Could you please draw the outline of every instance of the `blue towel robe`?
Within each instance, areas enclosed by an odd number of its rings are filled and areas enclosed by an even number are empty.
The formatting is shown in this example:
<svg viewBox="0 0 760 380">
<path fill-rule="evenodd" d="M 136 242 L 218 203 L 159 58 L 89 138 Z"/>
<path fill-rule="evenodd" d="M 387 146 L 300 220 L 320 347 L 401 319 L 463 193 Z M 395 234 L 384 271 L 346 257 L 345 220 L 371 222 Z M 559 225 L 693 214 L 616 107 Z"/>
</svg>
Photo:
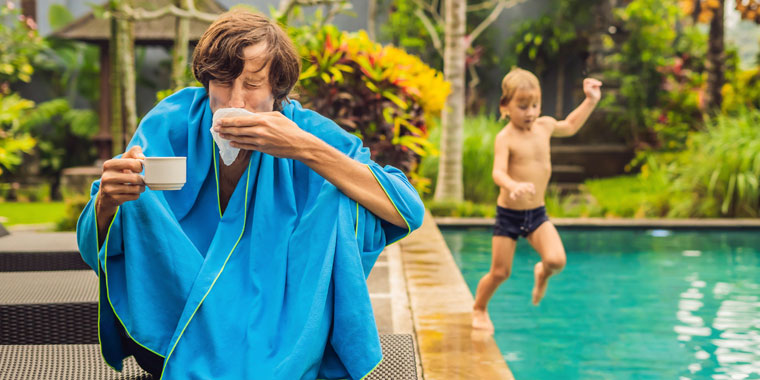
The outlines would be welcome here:
<svg viewBox="0 0 760 380">
<path fill-rule="evenodd" d="M 294 101 L 284 105 L 283 113 L 298 125 L 354 159 L 367 165 L 408 225 L 403 229 L 380 220 L 302 163 L 253 151 L 247 171 L 243 174 L 222 216 L 218 195 L 219 154 L 209 131 L 213 119 L 207 94 L 204 88 L 188 88 L 168 97 L 147 114 L 128 146 L 141 145 L 146 156 L 187 156 L 187 182 L 181 191 L 145 191 L 138 200 L 121 204 L 107 232 L 106 241 L 99 250 L 94 202 L 100 183 L 96 180 L 91 187 L 91 198 L 78 221 L 77 236 L 82 259 L 99 275 L 99 336 L 102 355 L 108 364 L 120 370 L 125 354 L 121 346 L 117 323 L 141 346 L 165 358 L 161 379 L 362 379 L 380 363 L 382 355 L 365 279 L 383 248 L 421 225 L 424 209 L 418 195 L 401 171 L 392 167 L 381 167 L 369 159 L 369 152 L 355 136 L 347 133 L 334 123 Z"/>
</svg>

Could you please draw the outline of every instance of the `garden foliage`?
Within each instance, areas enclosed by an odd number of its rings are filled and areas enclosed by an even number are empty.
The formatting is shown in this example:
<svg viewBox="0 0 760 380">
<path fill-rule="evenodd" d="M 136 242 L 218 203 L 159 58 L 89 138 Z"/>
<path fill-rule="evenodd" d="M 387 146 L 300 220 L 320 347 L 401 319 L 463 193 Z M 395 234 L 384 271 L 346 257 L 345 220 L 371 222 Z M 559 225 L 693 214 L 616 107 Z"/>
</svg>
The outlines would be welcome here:
<svg viewBox="0 0 760 380">
<path fill-rule="evenodd" d="M 493 165 L 494 143 L 495 136 L 505 125 L 504 121 L 497 120 L 496 116 L 479 115 L 465 118 L 463 142 L 463 174 L 464 196 L 466 200 L 480 204 L 485 204 L 494 205 L 499 191 L 492 178 Z M 420 166 L 420 174 L 426 178 L 437 179 L 438 157 L 429 156 L 424 158 Z M 431 142 L 437 146 L 440 139 L 440 129 L 436 129 L 431 134 Z M 451 208 L 444 205 L 442 209 Z"/>
<path fill-rule="evenodd" d="M 760 110 L 755 109 L 741 111 L 736 116 L 720 115 L 709 120 L 703 132 L 692 133 L 687 142 L 686 149 L 669 158 L 661 157 L 657 167 L 650 168 L 654 176 L 663 175 L 670 185 L 669 189 L 674 195 L 669 197 L 668 216 L 679 217 L 760 217 L 760 211 L 760 123 Z"/>
<path fill-rule="evenodd" d="M 533 72 L 540 77 L 546 72 L 551 65 L 556 65 L 558 59 L 562 59 L 566 56 L 575 55 L 588 49 L 588 41 L 590 30 L 592 5 L 597 1 L 579 0 L 554 0 L 551 4 L 552 12 L 536 19 L 526 21 L 519 25 L 516 31 L 507 43 L 509 52 L 516 56 L 518 65 Z"/>
<path fill-rule="evenodd" d="M 22 125 L 20 121 L 25 113 L 34 107 L 34 102 L 22 98 L 17 94 L 4 94 L 0 93 L 0 174 L 12 169 L 19 165 L 22 161 L 22 152 L 29 152 L 34 148 L 36 141 Z"/>
<path fill-rule="evenodd" d="M 436 153 L 435 146 L 428 141 L 428 136 L 449 92 L 449 84 L 444 81 L 442 73 L 429 67 L 418 58 L 392 46 L 383 46 L 370 40 L 365 32 L 351 33 L 341 32 L 331 26 L 326 26 L 309 35 L 308 41 L 301 35 L 296 40 L 306 61 L 301 75 L 299 92 L 305 105 L 331 119 L 348 131 L 362 138 L 377 163 L 394 165 L 408 174 L 414 173 L 420 158 Z"/>
<path fill-rule="evenodd" d="M 625 36 L 624 41 L 611 58 L 614 69 L 604 74 L 608 79 L 618 83 L 620 87 L 618 95 L 611 94 L 600 104 L 602 109 L 607 108 L 612 124 L 620 133 L 630 138 L 637 148 L 659 145 L 658 139 L 652 128 L 652 109 L 658 105 L 665 76 L 661 68 L 670 64 L 675 56 L 674 48 L 678 34 L 674 27 L 682 16 L 680 9 L 674 1 L 646 0 L 634 0 L 624 8 L 618 9 L 616 15 L 622 28 L 620 32 Z M 605 36 L 608 45 L 614 46 L 611 36 Z"/>
<path fill-rule="evenodd" d="M 60 198 L 59 187 L 61 171 L 67 167 L 91 164 L 95 158 L 94 147 L 89 139 L 97 132 L 98 120 L 97 114 L 90 109 L 77 109 L 73 106 L 79 98 L 85 100 L 92 109 L 99 99 L 98 52 L 97 48 L 70 41 L 40 38 L 34 23 L 20 15 L 18 10 L 7 4 L 2 11 L 6 17 L 15 16 L 15 23 L 0 27 L 0 39 L 7 48 L 0 53 L 0 65 L 2 69 L 0 99 L 0 120 L 5 135 L 0 143 L 0 170 L 5 167 L 5 180 L 28 181 L 24 176 L 39 175 L 51 183 L 51 196 L 56 199 Z M 32 74 L 39 80 L 46 83 L 54 99 L 36 104 L 12 92 L 12 85 L 17 82 L 29 82 Z M 51 26 L 59 27 L 74 19 L 63 6 L 55 5 L 50 8 Z M 13 171 L 25 160 L 35 163 L 36 171 L 27 173 Z M 6 63 L 13 67 L 13 71 L 7 70 Z"/>
<path fill-rule="evenodd" d="M 419 57 L 425 62 L 436 69 L 442 70 L 443 66 L 443 58 L 436 50 L 433 45 L 431 35 L 424 25 L 421 18 L 416 14 L 419 10 L 420 5 L 413 0 L 390 0 L 386 5 L 389 9 L 387 21 L 380 26 L 380 39 L 402 48 L 406 51 Z M 438 35 L 443 35 L 443 29 L 441 24 L 433 24 L 432 26 Z"/>
<path fill-rule="evenodd" d="M 747 70 L 727 73 L 727 82 L 722 89 L 723 100 L 722 109 L 724 113 L 734 114 L 745 109 L 760 109 L 760 66 Z"/>
<path fill-rule="evenodd" d="M 726 217 L 760 217 L 760 127 L 760 110 L 744 110 L 735 115 L 721 115 L 708 119 L 703 131 L 690 132 L 683 150 L 675 152 L 663 151 L 647 155 L 639 174 L 586 181 L 581 194 L 552 200 L 554 209 L 567 216 L 642 217 L 703 218 Z"/>
<path fill-rule="evenodd" d="M 24 116 L 34 108 L 34 103 L 12 92 L 11 85 L 19 81 L 28 83 L 34 70 L 33 65 L 36 55 L 46 46 L 36 30 L 36 25 L 33 20 L 25 18 L 15 6 L 13 2 L 9 1 L 0 7 L 0 41 L 2 45 L 0 52 L 0 174 L 13 169 L 22 162 L 22 153 L 31 151 L 37 142 L 25 127 L 23 123 Z"/>
</svg>

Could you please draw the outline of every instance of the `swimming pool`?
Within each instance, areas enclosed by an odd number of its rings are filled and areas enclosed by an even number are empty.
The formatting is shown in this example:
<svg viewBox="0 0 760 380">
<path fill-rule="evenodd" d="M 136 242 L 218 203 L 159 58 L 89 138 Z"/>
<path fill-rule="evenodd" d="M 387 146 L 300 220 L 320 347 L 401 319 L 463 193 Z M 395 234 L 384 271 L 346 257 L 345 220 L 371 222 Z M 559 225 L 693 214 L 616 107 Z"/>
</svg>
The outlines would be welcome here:
<svg viewBox="0 0 760 380">
<path fill-rule="evenodd" d="M 547 294 L 539 307 L 530 304 L 533 264 L 540 258 L 525 240 L 519 242 L 510 279 L 500 287 L 489 305 L 489 311 L 496 328 L 495 339 L 516 379 L 677 379 L 760 379 L 760 231 L 606 229 L 559 229 L 568 255 L 567 267 L 560 275 L 551 279 Z M 490 264 L 491 232 L 485 229 L 454 230 L 442 229 L 443 235 L 473 294 L 480 277 L 488 271 Z"/>
</svg>

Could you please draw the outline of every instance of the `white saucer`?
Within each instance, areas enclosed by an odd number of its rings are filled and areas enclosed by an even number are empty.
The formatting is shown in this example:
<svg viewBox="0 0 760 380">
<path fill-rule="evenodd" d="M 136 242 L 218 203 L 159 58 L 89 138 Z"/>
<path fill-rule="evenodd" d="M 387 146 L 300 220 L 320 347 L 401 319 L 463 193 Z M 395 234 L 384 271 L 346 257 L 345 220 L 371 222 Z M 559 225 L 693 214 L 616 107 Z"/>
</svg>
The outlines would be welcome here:
<svg viewBox="0 0 760 380">
<path fill-rule="evenodd" d="M 147 185 L 150 189 L 155 191 L 174 190 L 181 190 L 184 185 L 184 183 L 163 183 L 161 184 L 149 184 Z"/>
</svg>

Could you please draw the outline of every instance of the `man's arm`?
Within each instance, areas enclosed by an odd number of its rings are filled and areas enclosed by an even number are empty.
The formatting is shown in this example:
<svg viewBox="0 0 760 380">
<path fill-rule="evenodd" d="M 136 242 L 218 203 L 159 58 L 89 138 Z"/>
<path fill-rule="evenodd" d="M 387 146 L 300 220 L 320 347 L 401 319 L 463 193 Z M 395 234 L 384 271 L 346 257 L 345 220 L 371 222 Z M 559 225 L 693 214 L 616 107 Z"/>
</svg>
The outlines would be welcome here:
<svg viewBox="0 0 760 380">
<path fill-rule="evenodd" d="M 255 150 L 278 157 L 295 159 L 304 163 L 335 186 L 347 196 L 357 202 L 377 216 L 399 227 L 407 228 L 407 223 L 383 189 L 369 167 L 349 157 L 312 134 L 304 131 L 279 112 L 269 112 L 243 117 L 221 119 L 215 127 L 222 137 L 231 140 L 231 145 L 242 149 Z"/>
<path fill-rule="evenodd" d="M 302 149 L 299 161 L 304 163 L 335 186 L 347 196 L 357 202 L 377 216 L 399 227 L 407 228 L 407 224 L 403 217 L 398 212 L 388 196 L 380 185 L 369 167 L 349 157 L 323 141 L 315 137 L 312 146 L 308 149 Z"/>
<path fill-rule="evenodd" d="M 557 121 L 553 131 L 552 136 L 557 137 L 568 137 L 574 135 L 582 127 L 589 117 L 601 98 L 601 89 L 602 83 L 596 79 L 586 78 L 583 83 L 584 87 L 584 91 L 586 98 L 581 105 L 571 112 L 565 120 Z"/>
<path fill-rule="evenodd" d="M 119 206 L 125 202 L 138 199 L 145 190 L 145 186 L 142 179 L 139 175 L 142 169 L 142 165 L 138 160 L 145 157 L 140 146 L 135 146 L 123 154 L 121 158 L 108 160 L 103 165 L 103 172 L 101 178 L 100 188 L 94 204 L 97 218 L 98 240 L 98 247 L 102 246 L 109 226 Z"/>
</svg>

